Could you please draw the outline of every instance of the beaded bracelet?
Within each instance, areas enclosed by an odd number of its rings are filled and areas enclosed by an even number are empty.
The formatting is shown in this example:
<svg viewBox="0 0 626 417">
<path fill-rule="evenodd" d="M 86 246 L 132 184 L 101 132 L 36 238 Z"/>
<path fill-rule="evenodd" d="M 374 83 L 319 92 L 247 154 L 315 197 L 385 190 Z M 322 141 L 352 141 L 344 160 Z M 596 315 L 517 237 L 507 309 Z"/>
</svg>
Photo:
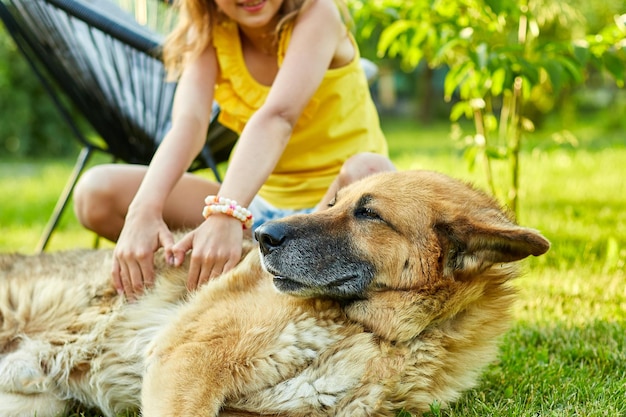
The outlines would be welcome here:
<svg viewBox="0 0 626 417">
<path fill-rule="evenodd" d="M 205 198 L 205 205 L 202 214 L 205 219 L 209 217 L 211 214 L 220 213 L 228 215 L 240 221 L 244 229 L 250 229 L 254 222 L 253 214 L 246 208 L 241 206 L 234 200 L 214 195 L 210 195 Z"/>
</svg>

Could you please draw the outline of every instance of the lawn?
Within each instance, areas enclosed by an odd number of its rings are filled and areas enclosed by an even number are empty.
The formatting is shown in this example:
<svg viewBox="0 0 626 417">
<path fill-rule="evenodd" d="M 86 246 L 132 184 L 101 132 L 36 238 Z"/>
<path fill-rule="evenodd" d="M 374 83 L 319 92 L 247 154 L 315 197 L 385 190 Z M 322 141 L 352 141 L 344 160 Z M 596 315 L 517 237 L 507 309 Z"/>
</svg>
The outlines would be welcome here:
<svg viewBox="0 0 626 417">
<path fill-rule="evenodd" d="M 488 367 L 479 387 L 466 393 L 451 410 L 440 411 L 434 403 L 431 416 L 626 416 L 626 247 L 626 142 L 623 131 L 604 128 L 601 120 L 581 118 L 568 129 L 577 141 L 562 142 L 551 133 L 562 128 L 549 126 L 529 137 L 527 146 L 523 149 L 519 219 L 520 223 L 540 230 L 553 244 L 547 255 L 525 261 L 525 274 L 515 282 L 520 294 L 519 302 L 514 306 L 515 322 L 503 340 L 499 361 Z M 0 251 L 32 252 L 71 168 L 72 160 L 20 161 L 0 159 Z M 400 169 L 434 169 L 471 182 L 483 188 L 484 182 L 480 169 L 471 170 L 457 147 L 449 138 L 449 127 L 446 123 L 427 126 L 407 120 L 385 120 L 384 127 L 389 139 L 392 158 Z M 94 236 L 76 223 L 70 207 L 63 216 L 58 231 L 51 240 L 49 250 L 92 245 Z"/>
</svg>

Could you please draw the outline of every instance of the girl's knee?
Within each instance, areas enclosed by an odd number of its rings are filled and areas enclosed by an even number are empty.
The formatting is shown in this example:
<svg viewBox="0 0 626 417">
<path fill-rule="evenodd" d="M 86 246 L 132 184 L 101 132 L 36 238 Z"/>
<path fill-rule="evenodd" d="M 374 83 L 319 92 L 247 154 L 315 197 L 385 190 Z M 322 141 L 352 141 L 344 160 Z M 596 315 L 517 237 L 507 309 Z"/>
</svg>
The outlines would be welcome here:
<svg viewBox="0 0 626 417">
<path fill-rule="evenodd" d="M 375 173 L 390 171 L 395 171 L 396 169 L 392 162 L 385 156 L 379 154 L 369 153 L 359 153 L 349 158 L 344 164 L 339 175 L 341 186 L 345 186 Z"/>
<path fill-rule="evenodd" d="M 79 179 L 73 191 L 74 208 L 75 214 L 81 224 L 86 227 L 91 229 L 94 224 L 105 221 L 107 217 L 111 216 L 111 211 L 115 197 L 115 185 L 109 180 L 110 176 L 108 174 L 109 170 L 109 166 L 96 166 L 84 172 Z"/>
</svg>

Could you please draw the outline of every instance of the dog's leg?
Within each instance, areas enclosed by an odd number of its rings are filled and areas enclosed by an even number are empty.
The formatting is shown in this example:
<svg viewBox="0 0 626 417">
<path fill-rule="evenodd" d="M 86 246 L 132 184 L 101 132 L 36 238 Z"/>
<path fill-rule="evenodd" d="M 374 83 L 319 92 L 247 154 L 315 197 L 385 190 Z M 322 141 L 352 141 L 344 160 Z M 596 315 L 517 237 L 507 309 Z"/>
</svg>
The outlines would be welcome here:
<svg viewBox="0 0 626 417">
<path fill-rule="evenodd" d="M 0 390 L 0 416 L 7 417 L 59 417 L 66 409 L 66 402 L 49 394 L 32 394 L 28 395 L 22 394 L 4 392 Z"/>
<path fill-rule="evenodd" d="M 155 351 L 148 362 L 147 370 L 142 388 L 142 417 L 212 417 L 217 416 L 225 395 L 222 391 L 226 386 L 231 385 L 227 381 L 231 377 L 219 371 L 218 366 L 214 366 L 207 361 L 206 355 L 208 347 L 200 343 L 189 343 L 176 349 L 169 355 L 165 356 Z M 197 370 L 214 368 L 215 372 L 201 372 Z"/>
<path fill-rule="evenodd" d="M 283 380 L 294 376 L 296 370 L 302 369 L 313 360 L 319 351 L 336 339 L 328 329 L 315 327 L 315 319 L 303 315 L 298 318 L 306 323 L 286 323 L 286 308 L 273 289 L 258 297 L 256 293 L 212 305 L 201 301 L 193 309 L 204 309 L 197 315 L 181 316 L 183 320 L 174 324 L 169 333 L 155 340 L 154 347 L 146 362 L 147 366 L 142 389 L 142 411 L 144 417 L 195 417 L 200 416 L 215 417 L 226 400 L 235 400 L 276 385 Z M 274 403 L 266 398 L 261 407 L 265 414 L 275 411 Z M 271 304 L 274 308 L 262 309 L 260 304 Z M 301 332 L 302 328 L 311 328 L 310 332 Z"/>
<path fill-rule="evenodd" d="M 345 398 L 337 408 L 333 416 L 336 417 L 361 417 L 386 416 L 396 414 L 392 413 L 381 412 L 381 405 L 386 394 L 382 383 L 369 383 L 361 386 L 356 390 L 353 393 L 349 398 Z"/>
<path fill-rule="evenodd" d="M 63 412 L 66 406 L 66 401 L 60 399 L 50 392 L 50 379 L 42 367 L 42 359 L 50 349 L 50 345 L 38 341 L 26 340 L 21 343 L 18 349 L 12 352 L 0 355 L 0 416 L 15 417 L 31 417 L 35 416 L 39 417 L 56 416 Z"/>
<path fill-rule="evenodd" d="M 37 341 L 27 340 L 21 342 L 18 349 L 10 353 L 0 355 L 0 390 L 19 393 L 27 395 L 32 394 L 39 394 L 48 391 L 50 383 L 49 378 L 42 367 L 42 360 L 50 350 L 49 344 Z"/>
</svg>

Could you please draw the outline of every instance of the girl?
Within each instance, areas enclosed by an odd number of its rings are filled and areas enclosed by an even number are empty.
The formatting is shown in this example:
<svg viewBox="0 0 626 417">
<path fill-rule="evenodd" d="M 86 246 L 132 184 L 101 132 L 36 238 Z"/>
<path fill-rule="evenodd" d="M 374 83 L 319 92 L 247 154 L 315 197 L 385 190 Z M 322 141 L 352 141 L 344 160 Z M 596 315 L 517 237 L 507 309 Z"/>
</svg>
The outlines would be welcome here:
<svg viewBox="0 0 626 417">
<path fill-rule="evenodd" d="M 77 217 L 84 226 L 116 242 L 112 274 L 116 288 L 132 301 L 153 283 L 153 254 L 163 246 L 168 263 L 179 266 L 190 251 L 190 266 L 187 285 L 190 290 L 232 268 L 240 260 L 242 248 L 242 223 L 249 226 L 251 215 L 257 225 L 266 220 L 297 212 L 308 212 L 326 207 L 339 188 L 374 172 L 395 169 L 387 157 L 387 147 L 359 60 L 358 48 L 343 22 L 339 7 L 334 0 L 180 0 L 180 21 L 164 46 L 165 63 L 169 73 L 178 78 L 170 131 L 166 134 L 149 167 L 125 165 L 105 165 L 94 167 L 83 175 L 75 191 L 75 209 Z M 221 185 L 187 173 L 188 166 L 203 147 L 214 98 L 221 107 L 220 122 L 241 134 Z M 196 227 L 176 243 L 169 229 Z M 219 211 L 232 204 L 237 206 L 237 213 Z M 202 218 L 206 195 L 220 195 L 209 200 Z"/>
</svg>

